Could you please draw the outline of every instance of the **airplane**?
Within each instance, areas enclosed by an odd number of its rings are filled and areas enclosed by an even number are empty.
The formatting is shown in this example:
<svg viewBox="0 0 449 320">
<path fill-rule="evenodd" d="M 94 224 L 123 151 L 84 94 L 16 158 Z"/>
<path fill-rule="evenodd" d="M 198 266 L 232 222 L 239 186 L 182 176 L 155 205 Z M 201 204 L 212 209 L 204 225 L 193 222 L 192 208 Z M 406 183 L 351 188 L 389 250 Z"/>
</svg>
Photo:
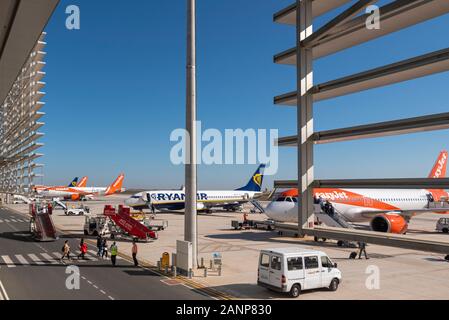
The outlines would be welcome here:
<svg viewBox="0 0 449 320">
<path fill-rule="evenodd" d="M 240 209 L 242 204 L 249 202 L 261 195 L 261 187 L 263 183 L 263 171 L 266 165 L 262 164 L 258 168 L 249 181 L 244 187 L 235 190 L 223 191 L 197 191 L 197 210 L 210 212 L 210 208 L 222 208 L 229 211 L 236 211 Z M 167 210 L 183 210 L 185 207 L 185 192 L 184 188 L 181 190 L 162 190 L 141 192 L 134 195 L 125 201 L 126 205 L 137 210 L 150 209 L 154 212 L 156 210 L 162 211 Z"/>
<path fill-rule="evenodd" d="M 77 177 L 76 177 L 72 180 L 73 181 L 69 183 L 67 187 L 75 187 L 80 185 L 82 181 L 84 184 L 84 178 L 85 180 L 87 184 L 87 177 L 83 177 L 83 178 L 80 182 L 78 182 L 79 178 Z M 34 188 L 35 192 L 39 193 L 39 191 L 45 190 L 52 187 L 41 185 L 36 185 Z"/>
<path fill-rule="evenodd" d="M 58 198 L 56 197 L 74 201 L 91 199 L 95 196 L 109 196 L 113 194 L 120 193 L 125 191 L 122 186 L 124 179 L 124 174 L 120 174 L 114 182 L 108 187 L 86 187 L 87 181 L 87 177 L 85 177 L 81 180 L 84 186 L 68 187 L 51 187 L 38 191 L 38 195 L 39 194 L 45 197 Z"/>
<path fill-rule="evenodd" d="M 75 186 L 79 188 L 82 188 L 87 186 L 88 177 L 86 176 L 82 178 Z"/>
<path fill-rule="evenodd" d="M 447 214 L 449 209 L 435 209 L 429 208 L 429 202 L 448 201 L 449 195 L 445 190 L 405 189 L 344 189 L 318 188 L 313 190 L 315 203 L 329 202 L 334 210 L 349 222 L 370 222 L 370 226 L 373 231 L 402 234 L 406 234 L 410 219 L 416 215 L 428 212 Z M 265 210 L 266 215 L 275 221 L 298 223 L 298 189 L 292 189 L 283 193 L 276 199 L 269 204 Z M 442 151 L 430 173 L 428 178 L 444 178 L 446 174 L 448 155 L 448 151 Z"/>
</svg>

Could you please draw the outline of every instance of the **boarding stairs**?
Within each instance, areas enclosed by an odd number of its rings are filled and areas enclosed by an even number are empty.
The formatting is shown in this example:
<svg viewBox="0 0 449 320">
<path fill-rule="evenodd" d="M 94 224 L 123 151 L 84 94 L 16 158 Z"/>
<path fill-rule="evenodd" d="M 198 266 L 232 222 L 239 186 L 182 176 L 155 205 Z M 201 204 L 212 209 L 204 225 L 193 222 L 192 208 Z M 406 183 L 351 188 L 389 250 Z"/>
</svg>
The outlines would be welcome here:
<svg viewBox="0 0 449 320">
<path fill-rule="evenodd" d="M 114 222 L 115 226 L 121 230 L 123 234 L 139 240 L 148 241 L 151 239 L 157 239 L 157 233 L 149 229 L 148 227 L 131 217 L 130 212 L 130 208 L 126 208 L 120 204 L 118 211 L 113 207 L 107 204 L 104 209 L 104 215 L 109 218 Z"/>
<path fill-rule="evenodd" d="M 58 206 L 62 208 L 63 210 L 67 210 L 67 205 L 58 199 L 56 198 L 57 199 L 53 199 L 53 206 L 56 208 Z"/>
<path fill-rule="evenodd" d="M 259 210 L 259 212 L 263 214 L 264 212 L 265 214 L 265 208 L 263 208 L 261 204 L 256 200 L 252 200 L 250 201 L 253 206 L 258 210 Z"/>
<path fill-rule="evenodd" d="M 25 204 L 29 204 L 33 202 L 27 197 L 20 195 L 15 195 L 14 197 L 15 199 L 23 201 Z"/>
<path fill-rule="evenodd" d="M 321 222 L 327 226 L 330 227 L 343 228 L 350 229 L 354 229 L 354 226 L 350 223 L 348 221 L 340 212 L 333 207 L 332 206 L 332 211 L 328 212 L 325 212 L 324 208 L 319 204 L 315 204 L 314 207 L 314 211 L 315 217 L 317 221 Z"/>
<path fill-rule="evenodd" d="M 57 240 L 56 230 L 51 217 L 53 209 L 51 205 L 42 204 L 34 203 L 30 205 L 30 213 L 31 217 L 30 226 L 30 230 L 34 236 L 37 241 L 46 242 L 53 241 Z"/>
</svg>

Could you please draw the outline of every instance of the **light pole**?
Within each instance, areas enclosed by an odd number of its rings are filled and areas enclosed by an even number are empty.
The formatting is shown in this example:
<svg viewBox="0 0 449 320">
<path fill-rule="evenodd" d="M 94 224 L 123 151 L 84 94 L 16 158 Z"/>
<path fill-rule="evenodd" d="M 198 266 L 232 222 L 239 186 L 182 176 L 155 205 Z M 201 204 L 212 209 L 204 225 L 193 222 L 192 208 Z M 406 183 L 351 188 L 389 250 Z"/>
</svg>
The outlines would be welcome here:
<svg viewBox="0 0 449 320">
<path fill-rule="evenodd" d="M 196 152 L 197 154 L 196 138 L 197 134 L 196 129 L 196 0 L 187 0 L 187 77 L 186 82 L 187 86 L 186 105 L 186 128 L 188 135 L 186 140 L 187 148 L 185 171 L 185 241 L 192 242 L 192 265 L 195 269 L 197 265 L 197 161 Z"/>
</svg>

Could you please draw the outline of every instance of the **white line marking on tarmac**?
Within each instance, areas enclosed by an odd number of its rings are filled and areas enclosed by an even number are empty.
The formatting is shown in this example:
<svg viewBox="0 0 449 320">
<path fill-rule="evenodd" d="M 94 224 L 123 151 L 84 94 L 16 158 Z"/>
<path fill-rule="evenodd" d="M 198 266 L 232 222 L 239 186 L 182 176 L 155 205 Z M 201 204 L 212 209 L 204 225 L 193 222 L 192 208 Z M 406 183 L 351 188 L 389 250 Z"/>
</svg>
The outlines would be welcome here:
<svg viewBox="0 0 449 320">
<path fill-rule="evenodd" d="M 89 259 L 93 261 L 98 261 L 97 252 L 96 252 L 93 250 L 88 250 L 88 252 L 86 253 L 90 254 Z"/>
<path fill-rule="evenodd" d="M 12 268 L 16 267 L 16 266 L 12 260 L 11 260 L 9 256 L 5 255 L 1 256 L 1 257 L 5 263 L 8 267 L 8 268 Z"/>
<path fill-rule="evenodd" d="M 2 296 L 3 300 L 10 300 L 8 295 L 4 287 L 2 282 L 0 280 L 0 292 L 3 297 Z"/>
<path fill-rule="evenodd" d="M 22 256 L 24 255 L 15 255 L 15 256 L 22 266 L 23 265 L 27 265 L 31 264 Z"/>
<path fill-rule="evenodd" d="M 10 220 L 15 223 L 18 222 L 17 220 L 13 219 Z"/>
<path fill-rule="evenodd" d="M 1 218 L 0 221 L 0 223 L 3 223 L 4 222 Z"/>
<path fill-rule="evenodd" d="M 110 296 L 107 297 L 111 300 L 114 300 L 114 298 Z"/>
<path fill-rule="evenodd" d="M 105 295 L 106 295 L 106 292 L 104 290 L 100 290 L 101 293 Z"/>
<path fill-rule="evenodd" d="M 44 261 L 43 263 L 35 254 L 28 254 L 28 255 L 32 260 L 35 264 L 40 265 L 44 265 Z"/>
<path fill-rule="evenodd" d="M 46 260 L 52 264 L 58 264 L 58 262 L 52 257 L 48 254 L 47 253 L 43 253 L 41 254 L 45 259 Z"/>
<path fill-rule="evenodd" d="M 11 221 L 8 219 L 3 220 L 7 223 L 9 223 Z"/>
<path fill-rule="evenodd" d="M 63 254 L 61 254 L 57 252 L 52 252 L 51 254 L 55 257 L 60 260 L 60 259 L 62 255 Z"/>
</svg>

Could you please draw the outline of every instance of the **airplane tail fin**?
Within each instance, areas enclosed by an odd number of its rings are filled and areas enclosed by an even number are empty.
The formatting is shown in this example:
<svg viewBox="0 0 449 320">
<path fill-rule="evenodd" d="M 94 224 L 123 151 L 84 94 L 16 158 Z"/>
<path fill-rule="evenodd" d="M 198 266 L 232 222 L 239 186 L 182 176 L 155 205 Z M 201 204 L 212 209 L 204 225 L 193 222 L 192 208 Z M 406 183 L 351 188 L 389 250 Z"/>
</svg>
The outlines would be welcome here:
<svg viewBox="0 0 449 320">
<path fill-rule="evenodd" d="M 249 191 L 260 192 L 262 187 L 263 179 L 263 172 L 265 168 L 265 164 L 261 164 L 258 168 L 257 170 L 252 176 L 247 185 L 239 189 L 236 190 L 238 191 Z"/>
<path fill-rule="evenodd" d="M 120 193 L 122 191 L 122 187 L 124 179 L 124 174 L 120 174 L 114 182 L 113 184 L 108 187 L 105 193 L 105 195 L 111 195 L 116 193 Z"/>
<path fill-rule="evenodd" d="M 88 177 L 86 176 L 84 177 L 78 182 L 77 187 L 84 188 L 87 186 Z"/>
<path fill-rule="evenodd" d="M 70 187 L 75 187 L 77 186 L 78 180 L 80 178 L 76 177 L 75 177 L 72 182 L 67 186 Z"/>
<path fill-rule="evenodd" d="M 436 162 L 429 175 L 429 178 L 444 178 L 446 177 L 446 173 L 448 158 L 448 152 L 444 149 L 439 155 L 439 156 Z"/>
</svg>

